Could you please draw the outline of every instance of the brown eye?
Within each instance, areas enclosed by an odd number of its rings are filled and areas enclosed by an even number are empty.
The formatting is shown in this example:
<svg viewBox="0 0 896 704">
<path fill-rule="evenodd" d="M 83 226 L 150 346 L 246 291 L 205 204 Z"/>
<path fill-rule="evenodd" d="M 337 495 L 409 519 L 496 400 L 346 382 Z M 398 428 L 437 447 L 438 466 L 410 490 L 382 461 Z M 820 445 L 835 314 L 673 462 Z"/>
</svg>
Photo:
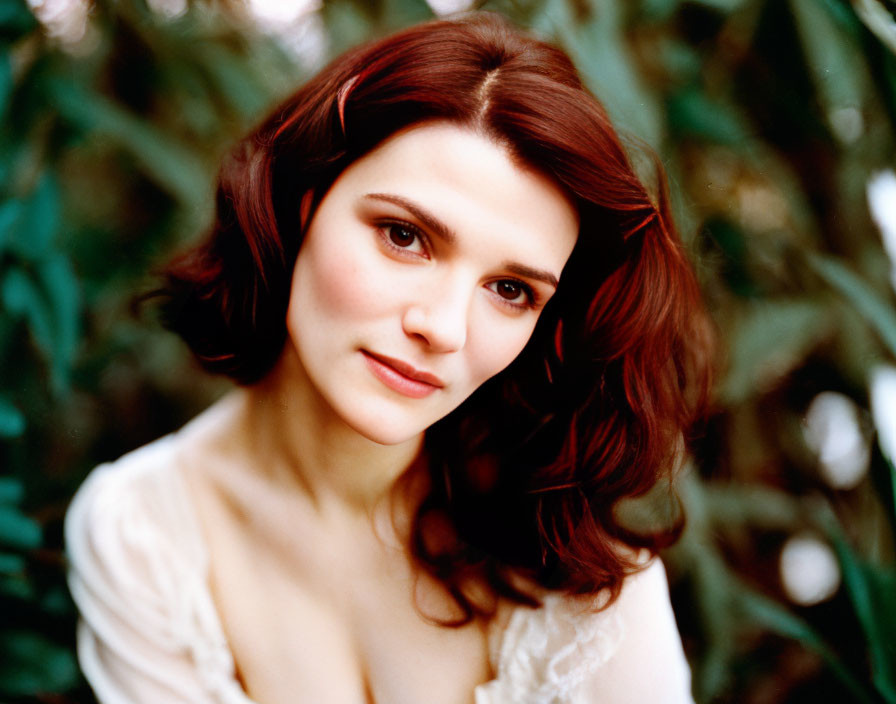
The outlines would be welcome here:
<svg viewBox="0 0 896 704">
<path fill-rule="evenodd" d="M 397 246 L 403 248 L 407 248 L 414 244 L 417 237 L 416 233 L 408 228 L 396 224 L 388 225 L 388 235 L 391 242 Z"/>
<path fill-rule="evenodd" d="M 498 295 L 507 300 L 514 300 L 518 298 L 523 291 L 522 287 L 519 283 L 508 280 L 497 282 L 495 290 Z"/>
</svg>

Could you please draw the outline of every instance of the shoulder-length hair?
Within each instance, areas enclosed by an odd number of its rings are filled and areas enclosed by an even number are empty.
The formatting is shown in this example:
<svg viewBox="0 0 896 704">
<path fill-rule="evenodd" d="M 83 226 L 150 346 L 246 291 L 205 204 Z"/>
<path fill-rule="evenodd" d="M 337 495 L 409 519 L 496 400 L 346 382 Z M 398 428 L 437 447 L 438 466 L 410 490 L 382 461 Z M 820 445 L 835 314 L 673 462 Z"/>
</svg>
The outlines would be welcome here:
<svg viewBox="0 0 896 704">
<path fill-rule="evenodd" d="M 580 214 L 579 238 L 557 288 L 522 355 L 426 434 L 425 451 L 430 474 L 428 494 L 416 512 L 411 539 L 415 558 L 450 589 L 468 622 L 482 607 L 467 588 L 475 581 L 519 602 L 538 603 L 515 576 L 545 588 L 583 594 L 606 590 L 614 598 L 626 574 L 637 568 L 632 546 L 657 550 L 677 537 L 680 521 L 664 530 L 643 532 L 623 526 L 615 512 L 621 499 L 644 494 L 679 464 L 690 429 L 703 410 L 708 391 L 711 336 L 695 279 L 670 218 L 662 175 L 655 203 L 639 180 L 604 109 L 585 88 L 569 57 L 559 49 L 521 33 L 495 14 L 476 14 L 418 25 L 343 54 L 289 98 L 235 148 L 220 170 L 216 219 L 207 239 L 168 266 L 165 272 L 163 321 L 186 341 L 203 368 L 246 385 L 258 381 L 271 369 L 284 346 L 291 274 L 303 237 L 302 196 L 313 192 L 312 211 L 344 168 L 399 130 L 423 121 L 448 121 L 497 140 L 522 164 L 548 176 L 570 196 Z M 447 518 L 455 540 L 429 540 L 427 525 L 444 525 Z"/>
</svg>

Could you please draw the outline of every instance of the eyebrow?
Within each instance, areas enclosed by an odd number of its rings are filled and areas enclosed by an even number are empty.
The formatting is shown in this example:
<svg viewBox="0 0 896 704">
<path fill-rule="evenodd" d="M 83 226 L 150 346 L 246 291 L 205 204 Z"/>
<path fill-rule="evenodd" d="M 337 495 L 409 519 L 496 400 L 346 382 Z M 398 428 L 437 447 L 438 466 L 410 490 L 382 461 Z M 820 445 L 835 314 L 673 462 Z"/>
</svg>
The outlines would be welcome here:
<svg viewBox="0 0 896 704">
<path fill-rule="evenodd" d="M 403 208 L 409 212 L 416 218 L 429 230 L 449 244 L 454 244 L 458 238 L 455 233 L 436 217 L 413 202 L 401 196 L 392 194 L 380 193 L 365 194 L 364 198 L 388 202 Z"/>
<path fill-rule="evenodd" d="M 439 219 L 412 201 L 396 194 L 380 193 L 369 193 L 364 196 L 365 199 L 384 201 L 398 206 L 409 212 L 429 230 L 448 244 L 454 244 L 457 240 L 456 234 Z M 543 282 L 555 288 L 558 286 L 558 278 L 550 272 L 514 262 L 504 262 L 503 267 L 510 272 L 520 276 Z"/>
<path fill-rule="evenodd" d="M 547 271 L 533 268 L 522 264 L 511 262 L 507 262 L 503 265 L 505 269 L 520 276 L 540 281 L 549 285 L 556 289 L 558 285 L 558 280 L 556 276 Z"/>
</svg>

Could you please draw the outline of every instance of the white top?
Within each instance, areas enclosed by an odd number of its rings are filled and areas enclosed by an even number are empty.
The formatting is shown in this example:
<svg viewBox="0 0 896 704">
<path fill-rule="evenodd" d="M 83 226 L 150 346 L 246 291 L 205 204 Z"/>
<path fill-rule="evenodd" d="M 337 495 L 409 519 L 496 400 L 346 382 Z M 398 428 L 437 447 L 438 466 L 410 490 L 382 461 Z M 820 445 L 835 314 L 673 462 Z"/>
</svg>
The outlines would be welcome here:
<svg viewBox="0 0 896 704">
<path fill-rule="evenodd" d="M 209 559 L 185 480 L 177 470 L 174 449 L 179 435 L 171 434 L 94 470 L 77 494 L 67 514 L 65 527 L 71 592 L 79 608 L 78 653 L 81 666 L 101 704 L 254 704 L 236 679 L 234 662 L 208 585 Z M 627 579 L 617 602 L 597 614 L 587 610 L 588 601 L 550 594 L 539 609 L 517 607 L 502 631 L 490 634 L 490 660 L 495 679 L 474 688 L 475 704 L 691 704 L 690 673 L 674 620 L 663 565 L 656 559 L 645 571 Z"/>
</svg>

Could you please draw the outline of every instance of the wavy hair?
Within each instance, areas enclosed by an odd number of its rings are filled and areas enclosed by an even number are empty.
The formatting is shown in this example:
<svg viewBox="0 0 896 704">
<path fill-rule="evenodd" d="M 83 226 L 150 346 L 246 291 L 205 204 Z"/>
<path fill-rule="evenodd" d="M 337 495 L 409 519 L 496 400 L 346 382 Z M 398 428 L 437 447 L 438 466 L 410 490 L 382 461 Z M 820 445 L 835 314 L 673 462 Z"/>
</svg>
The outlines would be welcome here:
<svg viewBox="0 0 896 704">
<path fill-rule="evenodd" d="M 429 474 L 428 492 L 414 515 L 411 545 L 417 561 L 450 589 L 462 611 L 461 624 L 486 610 L 469 586 L 476 582 L 518 602 L 536 604 L 538 587 L 581 594 L 607 589 L 612 601 L 626 575 L 638 568 L 631 547 L 655 551 L 675 540 L 682 521 L 659 531 L 625 527 L 615 511 L 622 499 L 641 495 L 674 472 L 695 423 L 704 411 L 710 383 L 711 334 L 695 278 L 671 221 L 662 173 L 654 200 L 639 179 L 604 109 L 585 87 L 566 53 L 519 31 L 495 14 L 478 14 L 421 24 L 343 54 L 274 110 L 260 126 L 238 144 L 220 170 L 215 222 L 207 239 L 170 263 L 164 274 L 161 309 L 164 324 L 181 335 L 204 368 L 248 386 L 270 371 L 284 346 L 292 269 L 303 238 L 302 194 L 313 192 L 312 212 L 337 177 L 350 164 L 405 127 L 428 121 L 448 121 L 499 141 L 522 164 L 549 177 L 569 195 L 580 215 L 579 238 L 557 288 L 520 357 L 426 433 L 424 450 Z M 432 539 L 447 520 L 453 540 Z M 519 575 L 536 588 L 521 589 Z"/>
</svg>

